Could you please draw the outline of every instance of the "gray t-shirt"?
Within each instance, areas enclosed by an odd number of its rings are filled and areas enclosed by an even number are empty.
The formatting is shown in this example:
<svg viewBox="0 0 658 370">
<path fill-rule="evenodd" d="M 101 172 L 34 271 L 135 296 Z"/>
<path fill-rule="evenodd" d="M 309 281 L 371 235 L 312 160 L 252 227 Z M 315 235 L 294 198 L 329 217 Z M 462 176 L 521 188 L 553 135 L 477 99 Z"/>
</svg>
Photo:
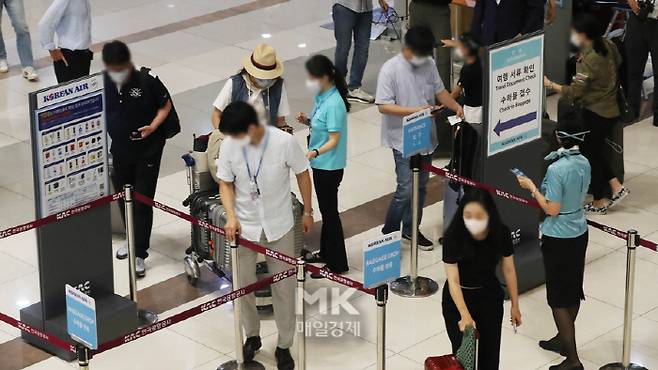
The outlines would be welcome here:
<svg viewBox="0 0 658 370">
<path fill-rule="evenodd" d="M 419 67 L 414 67 L 406 60 L 402 54 L 398 54 L 386 62 L 381 69 L 378 79 L 375 103 L 379 105 L 388 104 L 394 104 L 406 107 L 417 107 L 436 104 L 436 95 L 446 89 L 438 72 L 434 61 L 432 60 Z M 382 119 L 381 142 L 383 146 L 402 152 L 402 117 L 383 114 Z M 438 144 L 435 125 L 432 125 L 432 142 L 435 148 Z"/>
<path fill-rule="evenodd" d="M 372 0 L 334 0 L 334 3 L 341 5 L 355 12 L 360 13 L 369 12 L 373 10 Z"/>
</svg>

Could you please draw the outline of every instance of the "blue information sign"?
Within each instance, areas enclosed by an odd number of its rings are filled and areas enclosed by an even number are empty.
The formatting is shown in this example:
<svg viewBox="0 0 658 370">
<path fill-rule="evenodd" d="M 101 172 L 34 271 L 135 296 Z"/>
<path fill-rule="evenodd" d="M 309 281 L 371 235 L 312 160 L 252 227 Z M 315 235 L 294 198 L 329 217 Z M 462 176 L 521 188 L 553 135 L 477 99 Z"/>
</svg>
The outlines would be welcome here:
<svg viewBox="0 0 658 370">
<path fill-rule="evenodd" d="M 91 349 L 98 349 L 97 321 L 96 320 L 96 307 L 95 300 L 69 285 L 66 285 L 66 300 L 67 322 L 67 330 L 69 335 L 75 340 Z"/>
<path fill-rule="evenodd" d="M 434 148 L 432 141 L 432 128 L 433 122 L 430 108 L 403 118 L 403 157 L 410 157 L 417 154 L 433 152 Z"/>
<path fill-rule="evenodd" d="M 400 277 L 401 273 L 401 241 L 399 232 L 395 232 L 367 241 L 364 248 L 363 255 L 364 287 L 369 288 L 377 287 L 392 281 Z"/>
</svg>

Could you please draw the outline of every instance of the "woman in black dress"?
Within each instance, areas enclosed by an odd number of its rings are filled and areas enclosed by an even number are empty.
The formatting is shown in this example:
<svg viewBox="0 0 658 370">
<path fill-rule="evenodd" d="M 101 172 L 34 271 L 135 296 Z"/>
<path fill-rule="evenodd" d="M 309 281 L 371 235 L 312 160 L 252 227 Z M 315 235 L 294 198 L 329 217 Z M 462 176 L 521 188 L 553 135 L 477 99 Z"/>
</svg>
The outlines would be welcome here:
<svg viewBox="0 0 658 370">
<path fill-rule="evenodd" d="M 519 304 L 516 274 L 513 257 L 513 248 L 510 231 L 502 222 L 491 194 L 481 189 L 471 189 L 463 197 L 457 212 L 444 236 L 443 257 L 447 278 L 443 291 L 443 316 L 454 353 L 461 346 L 462 332 L 469 326 L 477 328 L 480 336 L 478 351 L 479 370 L 495 370 L 499 368 L 501 330 L 503 315 L 504 293 L 495 273 L 498 263 L 502 263 L 502 270 L 511 300 L 511 324 L 518 327 L 522 323 Z"/>
</svg>

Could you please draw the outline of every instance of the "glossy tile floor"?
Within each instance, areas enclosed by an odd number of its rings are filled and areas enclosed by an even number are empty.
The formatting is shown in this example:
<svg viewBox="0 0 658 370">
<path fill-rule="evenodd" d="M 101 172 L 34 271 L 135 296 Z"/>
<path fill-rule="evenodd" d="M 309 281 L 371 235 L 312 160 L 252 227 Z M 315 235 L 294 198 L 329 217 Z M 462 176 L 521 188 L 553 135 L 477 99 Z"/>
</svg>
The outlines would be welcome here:
<svg viewBox="0 0 658 370">
<path fill-rule="evenodd" d="M 332 32 L 319 26 L 330 20 L 330 0 L 251 1 L 247 0 L 93 0 L 94 42 L 128 37 L 136 63 L 153 67 L 169 88 L 183 122 L 183 133 L 168 143 L 156 199 L 182 209 L 180 203 L 188 192 L 180 154 L 188 150 L 192 133 L 203 134 L 210 130 L 210 107 L 224 80 L 238 69 L 240 59 L 256 44 L 265 41 L 275 46 L 286 65 L 286 79 L 293 112 L 311 109 L 311 100 L 303 89 L 305 56 L 320 52 L 331 55 L 335 44 Z M 41 77 L 39 83 L 28 83 L 14 73 L 0 77 L 0 230 L 34 218 L 27 97 L 28 92 L 53 84 L 55 79 L 37 42 L 36 24 L 49 1 L 24 0 Z M 227 305 L 94 358 L 92 369 L 170 370 L 213 369 L 233 356 L 232 306 Z M 583 361 L 587 370 L 598 369 L 601 365 L 620 359 L 625 265 L 625 251 L 622 241 L 592 230 L 586 269 L 586 299 L 579 317 L 577 339 Z M 340 195 L 340 211 L 348 211 L 391 193 L 396 187 L 391 153 L 379 145 L 379 112 L 372 106 L 357 106 L 349 119 L 349 162 Z M 633 193 L 615 212 L 594 219 L 622 229 L 637 228 L 647 239 L 658 240 L 658 198 L 655 191 L 658 180 L 658 131 L 648 120 L 628 127 L 625 135 L 627 182 Z M 388 368 L 396 370 L 422 369 L 424 357 L 450 352 L 442 318 L 440 296 L 410 301 L 393 296 L 389 302 L 387 344 Z M 342 312 L 335 317 L 310 307 L 310 322 L 322 327 L 324 322 L 359 322 L 359 330 L 345 327 L 327 338 L 319 333 L 309 339 L 309 369 L 375 369 L 375 304 L 372 297 L 355 292 L 349 299 L 360 315 L 354 317 Z M 502 370 L 544 369 L 560 360 L 558 356 L 538 349 L 536 342 L 555 333 L 543 286 L 521 296 L 524 324 L 516 335 L 507 324 L 503 325 Z M 39 300 L 35 233 L 30 232 L 0 240 L 0 311 L 18 318 L 19 309 Z M 638 256 L 632 360 L 651 368 L 658 368 L 658 295 L 654 294 L 658 273 L 658 255 L 641 249 Z M 140 289 L 157 286 L 183 273 L 181 259 L 189 237 L 189 225 L 175 218 L 156 211 L 152 250 L 147 277 L 138 282 Z M 372 47 L 364 88 L 373 92 L 380 65 L 397 51 L 397 45 L 377 41 Z M 361 281 L 361 243 L 380 232 L 377 223 L 348 239 L 352 277 Z M 445 279 L 439 250 L 420 253 L 420 273 L 443 283 Z M 271 369 L 275 368 L 273 353 L 277 331 L 270 317 L 263 318 L 264 349 L 257 357 Z M 426 207 L 423 231 L 435 241 L 442 233 L 441 202 Z M 12 66 L 17 64 L 13 33 L 5 14 L 1 23 Z M 128 293 L 126 262 L 115 262 L 116 287 L 119 294 Z M 60 370 L 75 366 L 51 357 L 26 368 Z M 218 290 L 162 313 L 162 318 L 222 294 Z M 20 333 L 0 323 L 0 346 L 15 339 Z M 310 289 L 335 285 L 322 281 L 311 281 Z M 296 135 L 303 144 L 307 132 L 298 127 Z M 408 265 L 408 248 L 405 244 L 403 267 Z M 115 238 L 115 249 L 124 241 L 119 237 Z M 98 71 L 100 63 L 97 57 L 92 70 Z M 216 20 L 198 16 L 216 14 Z"/>
</svg>

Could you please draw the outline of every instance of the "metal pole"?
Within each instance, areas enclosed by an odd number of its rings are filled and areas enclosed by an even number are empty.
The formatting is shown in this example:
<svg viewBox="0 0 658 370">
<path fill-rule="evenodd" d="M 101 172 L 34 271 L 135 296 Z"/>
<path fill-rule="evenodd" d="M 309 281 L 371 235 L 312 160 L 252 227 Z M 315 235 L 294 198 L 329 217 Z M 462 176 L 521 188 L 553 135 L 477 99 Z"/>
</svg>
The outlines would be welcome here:
<svg viewBox="0 0 658 370">
<path fill-rule="evenodd" d="M 142 327 L 150 325 L 158 321 L 158 316 L 154 312 L 139 308 L 138 303 L 138 293 L 136 267 L 135 233 L 134 228 L 134 209 L 133 186 L 127 183 L 124 187 L 124 198 L 125 220 L 126 234 L 128 251 L 129 275 L 130 299 L 135 303 L 138 308 L 138 314 L 139 326 Z"/>
<path fill-rule="evenodd" d="M 411 258 L 410 275 L 398 279 L 391 284 L 391 291 L 397 295 L 405 297 L 425 297 L 433 295 L 438 291 L 438 284 L 430 278 L 418 276 L 418 242 L 419 216 L 421 208 L 419 196 L 420 192 L 421 155 L 413 155 L 410 160 L 410 165 L 412 172 L 412 219 L 411 242 Z"/>
<path fill-rule="evenodd" d="M 79 345 L 76 350 L 77 350 L 77 354 L 78 360 L 79 370 L 89 370 L 90 361 L 91 357 L 92 357 L 90 352 L 89 349 L 83 346 Z"/>
<path fill-rule="evenodd" d="M 297 261 L 297 290 L 296 301 L 297 323 L 297 334 L 298 356 L 298 362 L 297 366 L 299 370 L 306 370 L 306 323 L 305 300 L 305 291 L 306 271 L 305 262 L 301 257 Z"/>
<path fill-rule="evenodd" d="M 376 289 L 377 317 L 377 370 L 386 370 L 386 365 L 385 341 L 386 331 L 386 306 L 388 298 L 388 285 L 382 285 Z"/>
<path fill-rule="evenodd" d="M 632 363 L 630 359 L 631 355 L 632 328 L 635 278 L 636 256 L 636 250 L 640 243 L 640 236 L 636 230 L 629 230 L 627 233 L 627 252 L 626 275 L 626 285 L 625 298 L 624 317 L 622 361 L 618 363 L 611 363 L 600 368 L 600 370 L 647 370 L 647 367 Z"/>
<path fill-rule="evenodd" d="M 217 370 L 248 370 L 252 369 L 265 370 L 264 366 L 256 361 L 250 361 L 249 363 L 245 363 L 244 358 L 243 346 L 244 340 L 241 323 L 241 298 L 238 298 L 233 301 L 234 317 L 235 354 L 236 359 L 224 363 L 217 368 Z M 234 291 L 240 289 L 240 276 L 238 251 L 239 243 L 237 235 L 235 240 L 230 242 L 231 252 L 232 283 Z"/>
</svg>

